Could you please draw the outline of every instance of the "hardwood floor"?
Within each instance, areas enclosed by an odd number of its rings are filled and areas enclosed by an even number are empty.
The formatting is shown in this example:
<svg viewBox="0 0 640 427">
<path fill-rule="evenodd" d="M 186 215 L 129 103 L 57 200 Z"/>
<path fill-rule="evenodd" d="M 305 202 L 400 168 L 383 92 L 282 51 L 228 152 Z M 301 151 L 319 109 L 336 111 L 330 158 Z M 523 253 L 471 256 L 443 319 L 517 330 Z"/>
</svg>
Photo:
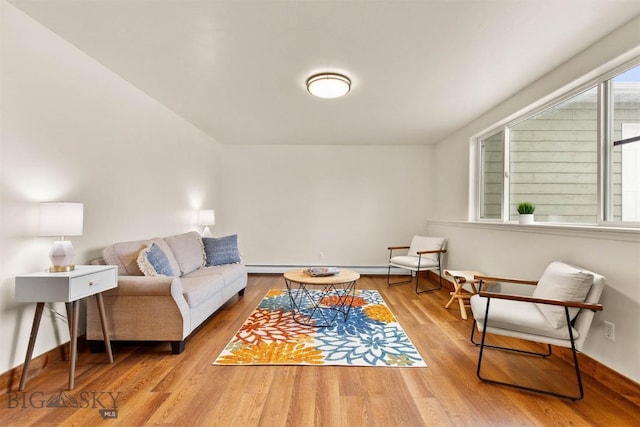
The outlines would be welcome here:
<svg viewBox="0 0 640 427">
<path fill-rule="evenodd" d="M 168 343 L 141 345 L 114 343 L 114 364 L 107 364 L 105 354 L 90 354 L 85 348 L 77 360 L 75 390 L 64 392 L 78 401 L 78 408 L 47 408 L 47 400 L 67 388 L 68 364 L 60 360 L 31 373 L 24 393 L 18 392 L 19 369 L 6 379 L 7 389 L 0 407 L 0 426 L 52 425 L 86 426 L 103 425 L 110 426 L 175 425 L 198 426 L 506 426 L 518 425 L 533 426 L 640 426 L 640 408 L 617 392 L 617 383 L 604 384 L 583 373 L 585 399 L 574 402 L 483 383 L 475 377 L 478 349 L 468 341 L 472 320 L 461 320 L 457 308 L 444 309 L 449 291 L 415 295 L 412 284 L 387 288 L 385 276 L 365 276 L 359 280 L 358 289 L 378 289 L 428 364 L 427 368 L 390 368 L 299 366 L 212 366 L 212 362 L 269 289 L 285 287 L 280 275 L 251 275 L 245 296 L 233 299 L 188 340 L 184 354 L 172 355 Z M 546 360 L 488 350 L 490 374 L 530 378 L 533 384 L 568 388 L 572 369 L 562 358 L 553 356 Z M 635 397 L 640 396 L 640 390 L 630 390 Z M 107 411 L 115 405 L 118 413 Z"/>
</svg>

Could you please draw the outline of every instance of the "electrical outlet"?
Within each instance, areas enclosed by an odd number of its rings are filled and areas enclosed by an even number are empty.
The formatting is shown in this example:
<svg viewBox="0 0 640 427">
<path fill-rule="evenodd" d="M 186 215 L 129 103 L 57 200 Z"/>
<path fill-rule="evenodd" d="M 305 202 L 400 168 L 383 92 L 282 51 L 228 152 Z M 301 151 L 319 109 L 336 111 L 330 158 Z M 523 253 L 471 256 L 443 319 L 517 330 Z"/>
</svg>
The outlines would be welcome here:
<svg viewBox="0 0 640 427">
<path fill-rule="evenodd" d="M 611 341 L 615 341 L 615 324 L 611 322 L 605 321 L 604 322 L 604 338 L 609 340 Z"/>
</svg>

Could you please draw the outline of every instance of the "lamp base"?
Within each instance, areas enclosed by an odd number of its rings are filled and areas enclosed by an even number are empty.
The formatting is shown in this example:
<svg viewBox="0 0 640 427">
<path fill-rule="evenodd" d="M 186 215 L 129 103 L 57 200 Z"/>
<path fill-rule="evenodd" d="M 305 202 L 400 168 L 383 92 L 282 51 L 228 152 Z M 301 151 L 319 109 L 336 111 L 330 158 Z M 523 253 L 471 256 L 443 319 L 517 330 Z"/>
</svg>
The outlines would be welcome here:
<svg viewBox="0 0 640 427">
<path fill-rule="evenodd" d="M 73 257 L 74 259 L 75 252 L 70 241 L 56 241 L 53 246 L 49 255 L 52 265 L 49 270 L 51 272 L 66 272 L 74 270 Z"/>
<path fill-rule="evenodd" d="M 53 273 L 60 272 L 69 272 L 75 270 L 75 265 L 67 265 L 65 266 L 53 266 L 48 269 L 48 271 Z"/>
<path fill-rule="evenodd" d="M 213 237 L 213 235 L 209 227 L 207 225 L 202 232 L 202 237 L 206 237 L 209 238 Z"/>
</svg>

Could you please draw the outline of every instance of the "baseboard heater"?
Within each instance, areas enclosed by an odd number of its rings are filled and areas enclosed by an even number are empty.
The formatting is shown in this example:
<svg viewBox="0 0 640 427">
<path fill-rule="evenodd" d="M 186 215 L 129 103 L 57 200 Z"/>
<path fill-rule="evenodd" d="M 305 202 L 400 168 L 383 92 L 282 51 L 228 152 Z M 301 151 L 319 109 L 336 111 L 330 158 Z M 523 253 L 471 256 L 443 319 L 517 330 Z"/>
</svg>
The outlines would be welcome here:
<svg viewBox="0 0 640 427">
<path fill-rule="evenodd" d="M 287 271 L 294 269 L 314 267 L 318 267 L 321 265 L 247 265 L 248 273 L 261 274 L 281 274 Z M 355 271 L 363 275 L 386 275 L 388 270 L 388 266 L 350 266 L 330 265 L 333 267 Z M 407 275 L 410 273 L 406 270 L 395 268 L 391 268 L 391 274 L 396 275 Z"/>
</svg>

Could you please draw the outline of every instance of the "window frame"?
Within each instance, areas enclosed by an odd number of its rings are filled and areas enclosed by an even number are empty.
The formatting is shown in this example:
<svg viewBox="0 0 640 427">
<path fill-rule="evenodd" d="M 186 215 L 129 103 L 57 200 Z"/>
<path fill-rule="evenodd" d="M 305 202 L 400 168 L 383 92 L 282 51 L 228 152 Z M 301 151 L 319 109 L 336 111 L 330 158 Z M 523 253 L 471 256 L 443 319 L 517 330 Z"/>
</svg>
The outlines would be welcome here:
<svg viewBox="0 0 640 427">
<path fill-rule="evenodd" d="M 640 66 L 640 55 L 571 88 L 543 98 L 537 102 L 488 128 L 471 138 L 473 146 L 472 154 L 475 158 L 475 171 L 474 178 L 476 182 L 474 194 L 470 199 L 474 205 L 470 211 L 475 222 L 513 224 L 510 220 L 510 155 L 511 129 L 521 123 L 528 120 L 545 111 L 557 106 L 583 92 L 595 88 L 597 92 L 596 108 L 597 170 L 596 196 L 597 202 L 596 223 L 535 223 L 540 226 L 597 227 L 640 229 L 640 221 L 623 221 L 614 219 L 613 204 L 613 183 L 612 164 L 614 131 L 613 126 L 613 101 L 612 79 L 623 72 Z M 499 133 L 504 133 L 503 193 L 501 218 L 481 218 L 483 206 L 483 158 L 484 154 L 482 142 Z"/>
</svg>

